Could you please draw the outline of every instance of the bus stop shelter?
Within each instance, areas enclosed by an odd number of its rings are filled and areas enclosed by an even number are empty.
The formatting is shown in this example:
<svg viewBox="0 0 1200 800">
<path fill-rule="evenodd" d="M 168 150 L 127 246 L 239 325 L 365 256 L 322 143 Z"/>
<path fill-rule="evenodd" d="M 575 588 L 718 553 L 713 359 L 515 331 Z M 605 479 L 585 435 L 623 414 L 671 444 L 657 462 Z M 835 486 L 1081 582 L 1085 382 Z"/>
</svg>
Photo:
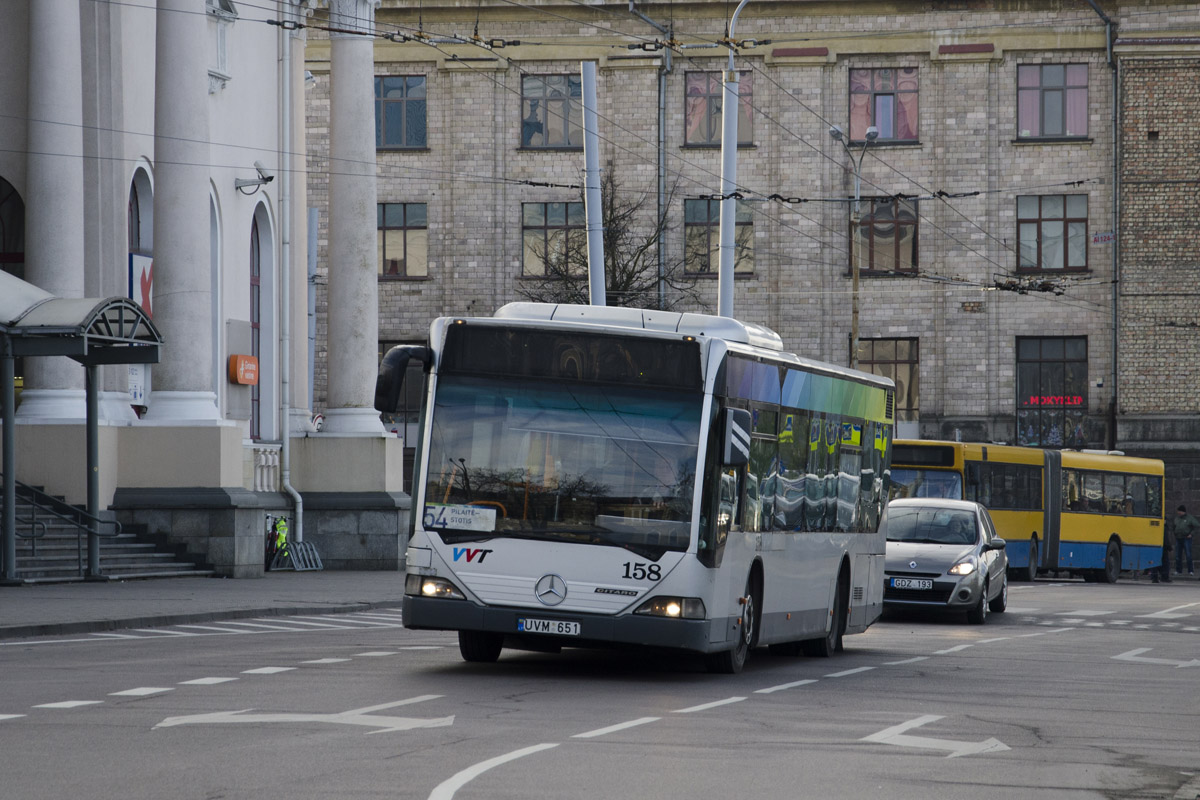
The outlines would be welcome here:
<svg viewBox="0 0 1200 800">
<path fill-rule="evenodd" d="M 65 356 L 79 362 L 86 370 L 86 429 L 87 510 L 93 519 L 99 515 L 98 434 L 98 397 L 97 366 L 111 364 L 158 363 L 163 339 L 144 308 L 126 297 L 94 298 L 61 298 L 5 272 L 0 273 L 0 402 L 3 406 L 3 504 L 0 534 L 4 581 L 16 580 L 15 373 L 15 358 Z M 93 528 L 88 537 L 88 574 L 99 574 L 99 533 Z"/>
</svg>

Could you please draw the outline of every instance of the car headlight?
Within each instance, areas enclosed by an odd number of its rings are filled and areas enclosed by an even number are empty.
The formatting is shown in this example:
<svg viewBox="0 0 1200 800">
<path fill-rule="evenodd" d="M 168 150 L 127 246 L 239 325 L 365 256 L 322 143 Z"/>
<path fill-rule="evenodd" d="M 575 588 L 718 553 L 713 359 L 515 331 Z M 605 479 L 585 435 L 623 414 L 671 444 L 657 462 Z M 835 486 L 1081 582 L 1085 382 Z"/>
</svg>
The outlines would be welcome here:
<svg viewBox="0 0 1200 800">
<path fill-rule="evenodd" d="M 660 597 L 650 598 L 635 610 L 635 614 L 687 619 L 704 619 L 706 615 L 705 606 L 700 598 Z"/>
<path fill-rule="evenodd" d="M 405 594 L 432 598 L 449 599 L 465 599 L 465 595 L 451 582 L 442 578 L 410 574 L 406 576 L 405 589 Z"/>
<path fill-rule="evenodd" d="M 952 566 L 948 571 L 949 574 L 963 576 L 971 574 L 978 567 L 973 559 L 966 559 Z"/>
</svg>

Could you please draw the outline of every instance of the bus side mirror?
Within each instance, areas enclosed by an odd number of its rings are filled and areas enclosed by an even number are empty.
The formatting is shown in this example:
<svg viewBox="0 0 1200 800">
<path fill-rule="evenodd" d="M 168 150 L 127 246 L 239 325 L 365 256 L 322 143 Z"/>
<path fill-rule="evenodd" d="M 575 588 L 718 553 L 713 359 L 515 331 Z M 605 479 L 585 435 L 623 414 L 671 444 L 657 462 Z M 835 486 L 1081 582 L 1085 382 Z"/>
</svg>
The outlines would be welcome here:
<svg viewBox="0 0 1200 800">
<path fill-rule="evenodd" d="M 750 412 L 743 409 L 725 408 L 723 419 L 723 443 L 722 462 L 725 466 L 734 467 L 743 466 L 749 462 L 749 449 L 752 420 Z"/>
<path fill-rule="evenodd" d="M 404 379 L 409 362 L 414 359 L 423 363 L 427 372 L 432 362 L 432 352 L 428 347 L 417 345 L 400 345 L 392 348 L 386 353 L 381 363 L 375 390 L 374 408 L 381 413 L 395 413 L 399 405 Z"/>
</svg>

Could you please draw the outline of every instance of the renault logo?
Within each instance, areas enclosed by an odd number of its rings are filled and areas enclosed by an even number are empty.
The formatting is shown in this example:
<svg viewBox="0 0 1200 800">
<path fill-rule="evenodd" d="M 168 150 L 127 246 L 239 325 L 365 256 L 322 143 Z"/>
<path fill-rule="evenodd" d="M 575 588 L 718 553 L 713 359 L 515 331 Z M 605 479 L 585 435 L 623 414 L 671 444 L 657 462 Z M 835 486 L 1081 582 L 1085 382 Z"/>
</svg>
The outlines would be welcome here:
<svg viewBox="0 0 1200 800">
<path fill-rule="evenodd" d="M 567 585 L 563 578 L 555 574 L 545 574 L 535 585 L 535 597 L 543 604 L 549 606 L 556 606 L 565 600 L 567 593 Z"/>
<path fill-rule="evenodd" d="M 915 561 L 910 561 L 909 564 L 910 569 L 916 569 L 918 565 L 918 563 L 914 560 Z"/>
</svg>

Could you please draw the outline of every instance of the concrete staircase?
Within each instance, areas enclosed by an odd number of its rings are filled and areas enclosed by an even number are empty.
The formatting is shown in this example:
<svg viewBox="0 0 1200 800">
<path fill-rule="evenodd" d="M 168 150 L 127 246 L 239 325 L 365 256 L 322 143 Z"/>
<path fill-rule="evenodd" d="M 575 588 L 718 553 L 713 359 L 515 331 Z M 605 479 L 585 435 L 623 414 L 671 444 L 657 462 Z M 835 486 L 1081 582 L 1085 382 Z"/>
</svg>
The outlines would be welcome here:
<svg viewBox="0 0 1200 800">
<path fill-rule="evenodd" d="M 159 536 L 148 534 L 143 527 L 119 529 L 113 522 L 101 524 L 99 544 L 100 576 L 86 576 L 88 536 L 86 527 L 71 518 L 70 509 L 79 510 L 32 487 L 21 486 L 17 502 L 16 578 L 22 583 L 58 583 L 91 580 L 119 580 L 195 576 L 212 576 L 214 572 Z"/>
</svg>

